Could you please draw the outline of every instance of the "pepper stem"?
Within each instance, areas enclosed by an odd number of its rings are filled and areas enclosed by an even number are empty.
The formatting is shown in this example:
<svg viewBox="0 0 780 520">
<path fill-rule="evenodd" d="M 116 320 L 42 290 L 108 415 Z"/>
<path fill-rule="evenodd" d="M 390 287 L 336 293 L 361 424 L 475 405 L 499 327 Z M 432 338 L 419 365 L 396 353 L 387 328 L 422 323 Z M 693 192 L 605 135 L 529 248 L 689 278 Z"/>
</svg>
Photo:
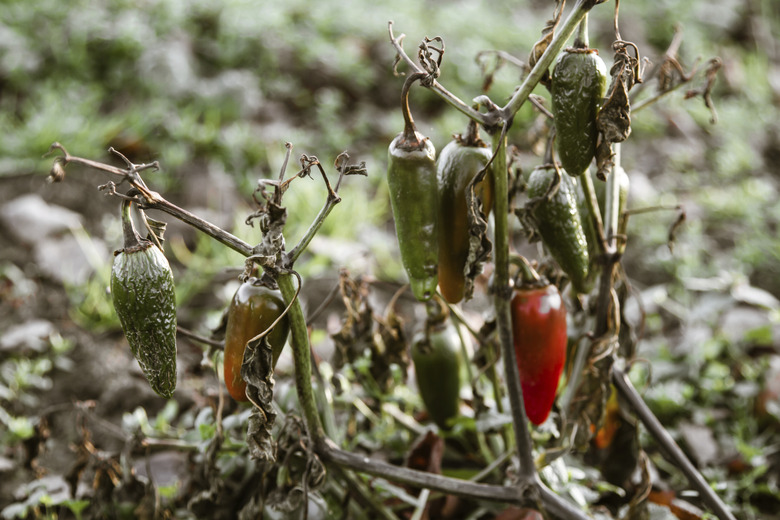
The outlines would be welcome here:
<svg viewBox="0 0 780 520">
<path fill-rule="evenodd" d="M 401 108 L 405 123 L 403 135 L 403 140 L 406 146 L 420 148 L 422 143 L 418 142 L 416 129 L 409 105 L 409 94 L 412 84 L 416 81 L 426 76 L 425 72 L 417 72 L 409 75 L 403 85 L 401 97 Z"/>
<path fill-rule="evenodd" d="M 548 282 L 541 277 L 526 258 L 520 255 L 512 255 L 509 260 L 511 264 L 515 265 L 519 270 L 519 279 L 521 286 L 542 285 L 547 285 Z"/>
<path fill-rule="evenodd" d="M 129 200 L 123 200 L 121 206 L 120 212 L 123 230 L 124 250 L 137 248 L 141 246 L 141 238 L 135 229 L 133 223 L 130 211 L 130 206 L 132 202 Z"/>
<path fill-rule="evenodd" d="M 465 133 L 461 139 L 461 143 L 465 146 L 473 147 L 477 147 L 486 146 L 484 142 L 480 139 L 479 127 L 474 119 L 470 119 L 468 123 L 467 128 Z"/>
<path fill-rule="evenodd" d="M 588 14 L 586 13 L 579 24 L 577 34 L 574 41 L 574 47 L 578 49 L 589 49 L 588 20 Z"/>
</svg>

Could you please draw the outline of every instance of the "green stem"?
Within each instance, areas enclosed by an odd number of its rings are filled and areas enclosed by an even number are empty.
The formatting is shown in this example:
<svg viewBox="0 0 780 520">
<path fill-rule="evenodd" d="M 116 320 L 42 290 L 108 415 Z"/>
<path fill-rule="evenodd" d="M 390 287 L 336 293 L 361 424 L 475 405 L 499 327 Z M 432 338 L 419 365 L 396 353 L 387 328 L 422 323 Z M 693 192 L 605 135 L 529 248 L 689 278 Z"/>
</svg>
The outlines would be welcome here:
<svg viewBox="0 0 780 520">
<path fill-rule="evenodd" d="M 551 517 L 565 519 L 587 519 L 584 514 L 558 495 L 547 488 L 539 478 L 533 456 L 533 446 L 528 426 L 529 422 L 525 411 L 517 363 L 513 346 L 510 307 L 512 292 L 509 283 L 509 272 L 508 185 L 506 155 L 506 136 L 504 132 L 495 132 L 493 139 L 493 148 L 496 152 L 493 171 L 495 186 L 494 206 L 495 210 L 495 235 L 494 254 L 495 262 L 494 285 L 494 302 L 497 324 L 514 427 L 520 465 L 519 472 L 519 489 L 522 494 L 535 490 Z M 579 1 L 570 18 L 582 9 L 585 2 Z M 533 69 L 538 69 L 539 63 Z M 527 93 L 522 99 L 527 98 Z"/>
<path fill-rule="evenodd" d="M 494 304 L 503 360 L 505 367 L 507 389 L 511 406 L 515 433 L 515 442 L 517 446 L 520 463 L 520 474 L 521 484 L 530 484 L 538 479 L 532 451 L 533 447 L 528 426 L 528 421 L 524 406 L 522 390 L 512 339 L 512 330 L 510 310 L 511 291 L 509 273 L 508 187 L 506 156 L 506 135 L 502 132 L 495 132 L 493 146 L 496 155 L 493 167 L 495 194 L 494 198 L 495 232 L 494 254 L 495 258 L 494 289 Z"/>
<path fill-rule="evenodd" d="M 141 240 L 133 225 L 131 213 L 130 209 L 131 205 L 131 201 L 127 200 L 123 200 L 121 206 L 120 213 L 123 231 L 123 247 L 126 249 L 138 248 L 141 244 Z"/>
<path fill-rule="evenodd" d="M 397 516 L 380 501 L 376 500 L 377 496 L 372 490 L 368 488 L 362 480 L 351 472 L 336 465 L 332 465 L 329 469 L 333 471 L 337 477 L 344 481 L 347 494 L 351 495 L 363 508 L 365 514 L 365 509 L 372 509 L 378 516 L 376 517 L 386 520 L 398 520 Z"/>
<path fill-rule="evenodd" d="M 585 49 L 589 48 L 588 21 L 588 14 L 586 13 L 582 20 L 579 24 L 576 37 L 574 43 L 575 48 Z"/>
<path fill-rule="evenodd" d="M 466 104 L 456 96 L 450 92 L 434 79 L 431 83 L 429 87 L 441 97 L 446 102 L 470 118 L 481 124 L 485 125 L 494 121 L 488 121 L 487 115 L 479 112 Z M 410 69 L 408 74 L 421 73 L 425 76 L 427 75 L 405 52 L 401 44 L 402 35 L 399 40 L 394 36 L 392 28 L 392 20 L 388 25 L 388 31 L 391 43 L 396 50 L 399 56 L 406 62 Z"/>
<path fill-rule="evenodd" d="M 323 224 L 335 205 L 339 203 L 341 199 L 334 193 L 335 197 L 329 194 L 328 199 L 304 235 L 295 247 L 286 254 L 286 265 L 292 266 L 299 257 L 308 246 Z"/>
<path fill-rule="evenodd" d="M 466 343 L 466 338 L 462 330 L 457 316 L 453 317 L 453 325 L 458 336 L 460 344 L 461 355 L 464 362 L 468 380 L 473 389 L 479 384 L 476 378 L 471 362 L 470 355 Z M 495 455 L 490 450 L 486 441 L 485 433 L 477 430 L 476 434 L 478 445 L 481 453 L 487 463 L 489 463 L 495 459 Z"/>
<path fill-rule="evenodd" d="M 289 273 L 282 273 L 277 278 L 277 283 L 284 299 L 289 306 L 293 302 L 288 315 L 291 327 L 291 341 L 295 370 L 296 390 L 309 436 L 316 450 L 325 437 L 318 411 L 311 381 L 312 370 L 311 366 L 310 347 L 306 322 L 300 303 L 296 296 L 297 290 L 294 281 L 294 276 Z"/>
<path fill-rule="evenodd" d="M 425 488 L 467 498 L 516 504 L 528 503 L 518 492 L 516 488 L 500 485 L 482 484 L 444 476 L 432 473 L 398 466 L 357 453 L 346 451 L 338 448 L 330 440 L 325 440 L 318 451 L 323 460 L 363 473 L 380 477 L 396 482 L 420 488 Z"/>
<path fill-rule="evenodd" d="M 317 401 L 318 409 L 322 411 L 322 420 L 324 423 L 324 431 L 329 438 L 334 439 L 341 443 L 342 437 L 337 426 L 335 416 L 333 395 L 331 390 L 322 374 L 321 368 L 315 361 L 313 370 L 317 383 L 317 390 L 315 394 Z M 310 347 L 310 358 L 314 358 Z"/>
<path fill-rule="evenodd" d="M 466 322 L 465 318 L 457 307 L 448 304 L 451 316 L 461 325 L 466 327 L 472 337 L 476 339 L 479 343 L 481 348 L 486 348 L 489 358 L 486 362 L 488 367 L 484 373 L 492 386 L 496 407 L 496 411 L 500 414 L 504 414 L 504 406 L 502 400 L 502 387 L 496 367 L 496 361 L 493 349 L 487 348 L 487 340 L 479 332 L 472 329 L 470 325 Z M 507 450 L 511 449 L 511 425 L 508 424 L 501 432 L 504 443 L 504 449 Z"/>
<path fill-rule="evenodd" d="M 249 256 L 253 254 L 253 249 L 251 245 L 192 213 L 179 207 L 156 194 L 155 200 L 148 200 L 143 205 L 143 209 L 155 209 L 169 214 L 220 242 L 231 249 L 245 256 Z"/>
<path fill-rule="evenodd" d="M 519 255 L 512 255 L 510 258 L 510 263 L 519 268 L 519 285 L 547 283 L 542 281 L 540 276 L 530 264 L 527 259 Z"/>
<path fill-rule="evenodd" d="M 427 74 L 415 72 L 409 75 L 403 85 L 401 97 L 401 108 L 404 119 L 404 141 L 409 143 L 416 142 L 416 129 L 409 105 L 409 94 L 411 89 L 411 85 L 416 81 L 422 79 Z"/>
<path fill-rule="evenodd" d="M 489 359 L 490 366 L 487 371 L 487 376 L 493 388 L 494 397 L 496 405 L 496 410 L 500 416 L 505 413 L 504 405 L 502 399 L 502 385 L 498 374 L 497 365 L 495 357 L 495 353 L 491 348 L 490 361 Z M 512 448 L 512 434 L 510 425 L 508 424 L 501 429 L 501 437 L 503 441 L 503 449 L 509 452 Z"/>
</svg>

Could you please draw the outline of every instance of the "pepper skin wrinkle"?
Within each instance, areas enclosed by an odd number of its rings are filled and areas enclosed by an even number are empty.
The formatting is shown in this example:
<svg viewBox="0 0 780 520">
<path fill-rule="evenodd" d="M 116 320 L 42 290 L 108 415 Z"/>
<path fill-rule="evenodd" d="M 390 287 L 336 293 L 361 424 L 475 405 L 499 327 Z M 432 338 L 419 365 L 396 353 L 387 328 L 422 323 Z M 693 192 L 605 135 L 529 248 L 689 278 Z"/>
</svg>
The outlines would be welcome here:
<svg viewBox="0 0 780 520">
<path fill-rule="evenodd" d="M 556 131 L 556 149 L 563 168 L 573 176 L 578 176 L 586 171 L 595 154 L 598 134 L 596 118 L 606 92 L 607 74 L 606 65 L 594 49 L 566 49 L 559 57 L 553 70 L 551 86 L 552 112 L 554 116 Z"/>
<path fill-rule="evenodd" d="M 171 398 L 176 386 L 176 311 L 174 282 L 169 264 L 163 253 L 149 241 L 142 241 L 138 246 L 124 249 L 115 256 L 110 285 L 114 306 L 133 354 L 154 391 L 164 398 Z"/>
<path fill-rule="evenodd" d="M 553 197 L 541 199 L 532 211 L 540 235 L 545 246 L 561 268 L 569 277 L 575 290 L 579 293 L 587 293 L 592 289 L 593 280 L 590 274 L 590 257 L 587 240 L 578 206 L 576 180 L 561 172 L 559 186 Z M 557 176 L 554 167 L 540 166 L 531 173 L 528 182 L 528 195 L 532 198 L 545 197 Z"/>
</svg>

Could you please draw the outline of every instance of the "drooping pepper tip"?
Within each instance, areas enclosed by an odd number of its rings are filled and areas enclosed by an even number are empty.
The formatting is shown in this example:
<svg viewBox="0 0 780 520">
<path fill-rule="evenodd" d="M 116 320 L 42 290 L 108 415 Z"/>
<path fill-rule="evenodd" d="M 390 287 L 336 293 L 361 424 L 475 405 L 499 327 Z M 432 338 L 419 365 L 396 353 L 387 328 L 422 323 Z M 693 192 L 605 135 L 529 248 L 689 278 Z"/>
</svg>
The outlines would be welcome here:
<svg viewBox="0 0 780 520">
<path fill-rule="evenodd" d="M 430 300 L 433 296 L 435 294 L 438 283 L 437 277 L 427 277 L 429 278 L 418 279 L 414 278 L 410 280 L 410 284 L 413 294 L 417 300 L 422 302 Z"/>
</svg>

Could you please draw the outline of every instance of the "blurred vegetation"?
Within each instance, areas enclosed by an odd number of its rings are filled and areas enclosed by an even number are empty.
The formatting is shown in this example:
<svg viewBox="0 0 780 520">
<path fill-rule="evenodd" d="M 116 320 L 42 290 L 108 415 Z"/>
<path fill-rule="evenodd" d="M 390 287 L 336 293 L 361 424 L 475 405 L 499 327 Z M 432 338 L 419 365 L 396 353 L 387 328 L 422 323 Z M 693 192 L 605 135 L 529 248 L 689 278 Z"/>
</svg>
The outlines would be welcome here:
<svg viewBox="0 0 780 520">
<path fill-rule="evenodd" d="M 452 2 L 379 1 L 375 2 L 202 0 L 4 0 L 0 20 L 0 181 L 47 174 L 51 158 L 41 158 L 54 140 L 63 143 L 72 154 L 108 161 L 111 145 L 136 162 L 161 161 L 162 171 L 146 177 L 151 187 L 174 200 L 195 198 L 245 241 L 255 241 L 260 232 L 244 225 L 257 179 L 277 174 L 288 140 L 298 153 L 317 155 L 326 166 L 343 150 L 368 165 L 369 179 L 348 179 L 341 193 L 343 199 L 326 222 L 320 237 L 365 246 L 363 272 L 397 283 L 403 276 L 391 230 L 384 175 L 387 145 L 403 124 L 398 105 L 401 82 L 392 72 L 393 52 L 387 38 L 387 21 L 393 20 L 396 34 L 407 33 L 407 52 L 424 36 L 442 35 L 447 46 L 440 82 L 465 101 L 479 95 L 482 81 L 477 53 L 499 48 L 524 60 L 549 15 L 550 3 L 537 0 L 518 6 L 480 0 Z M 687 218 L 670 251 L 667 239 L 675 212 L 632 215 L 625 268 L 644 304 L 643 340 L 632 376 L 650 405 L 683 446 L 689 440 L 683 427 L 692 423 L 707 428 L 720 452 L 702 463 L 703 471 L 743 519 L 775 518 L 780 505 L 777 434 L 780 423 L 780 327 L 780 203 L 780 4 L 766 0 L 640 1 L 621 3 L 621 32 L 658 64 L 679 23 L 685 33 L 679 60 L 688 70 L 716 55 L 724 62 L 713 93 L 719 121 L 714 126 L 700 98 L 684 100 L 684 87 L 635 116 L 631 138 L 622 147 L 623 164 L 632 179 L 631 208 L 683 205 Z M 36 411 L 56 372 L 72 370 L 72 342 L 54 331 L 40 351 L 0 356 L 0 456 L 6 459 L 41 432 Z M 400 458 L 413 438 L 386 410 L 366 405 L 384 399 L 410 415 L 420 408 L 419 398 L 405 386 L 396 395 L 373 395 L 356 382 L 369 380 L 367 357 L 333 375 L 340 385 L 337 403 L 350 410 L 351 447 L 387 451 L 389 458 Z M 159 411 L 140 407 L 123 415 L 120 438 L 175 438 L 205 461 L 218 427 L 212 407 L 171 404 Z M 176 260 L 179 304 L 199 307 L 209 327 L 219 322 L 219 302 L 197 300 L 226 266 L 239 267 L 243 259 L 206 238 L 170 240 L 169 257 Z M 224 417 L 225 440 L 218 459 L 218 473 L 231 491 L 243 490 L 256 471 L 244 441 L 248 411 L 239 409 Z M 68 287 L 71 320 L 98 335 L 118 328 L 101 277 L 95 277 L 81 287 Z M 411 97 L 417 125 L 440 149 L 466 120 L 428 91 L 416 89 Z M 32 484 L 1 512 L 4 517 L 79 515 L 87 504 L 50 491 Z M 320 181 L 300 180 L 289 193 L 288 245 L 296 242 L 325 200 Z M 543 475 L 556 489 L 585 504 L 593 497 L 594 477 L 567 458 L 547 467 Z M 309 252 L 299 266 L 303 276 L 314 278 L 354 262 L 327 242 Z M 610 4 L 591 15 L 591 43 L 609 60 L 613 11 Z M 499 103 L 510 96 L 522 73 L 507 65 L 497 73 L 489 95 Z M 9 263 L 0 268 L 4 297 L 24 299 L 25 275 Z M 182 483 L 158 489 L 160 503 L 185 518 Z M 521 143 L 537 116 L 527 105 L 517 115 L 509 140 Z M 281 376 L 275 392 L 282 412 L 296 411 L 294 388 Z M 236 193 L 222 199 L 200 196 L 222 177 Z M 655 450 L 651 460 L 670 481 L 680 478 Z M 327 506 L 336 511 L 346 491 L 331 483 Z M 640 307 L 634 299 L 626 313 L 639 332 Z M 116 224 L 102 225 L 108 243 L 119 244 Z M 525 148 L 522 167 L 529 170 L 537 159 Z M 460 434 L 464 438 L 486 425 L 468 423 Z M 203 354 L 202 369 L 207 372 L 220 363 Z M 403 497 L 403 489 L 372 489 Z M 650 83 L 640 97 L 651 97 L 656 84 Z M 690 88 L 702 86 L 700 74 Z"/>
</svg>

